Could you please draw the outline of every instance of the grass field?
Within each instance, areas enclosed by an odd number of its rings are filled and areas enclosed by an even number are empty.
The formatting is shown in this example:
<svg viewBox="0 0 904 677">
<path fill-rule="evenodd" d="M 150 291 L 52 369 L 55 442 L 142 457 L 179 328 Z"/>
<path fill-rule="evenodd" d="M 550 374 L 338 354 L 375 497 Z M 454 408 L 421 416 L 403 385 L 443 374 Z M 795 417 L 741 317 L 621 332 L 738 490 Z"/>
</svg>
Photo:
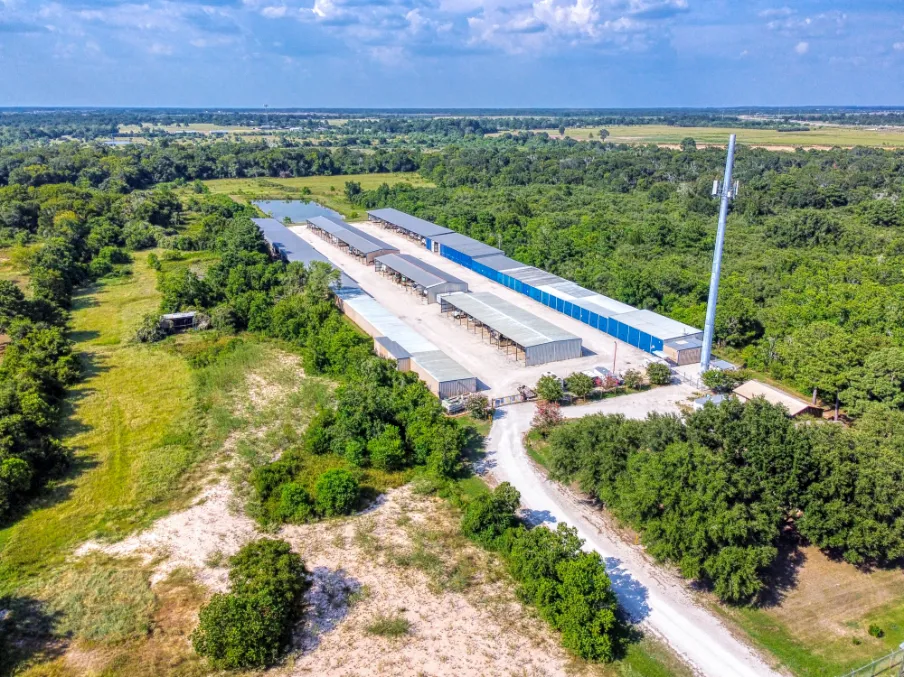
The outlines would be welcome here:
<svg viewBox="0 0 904 677">
<path fill-rule="evenodd" d="M 155 310 L 159 302 L 154 273 L 138 255 L 133 277 L 103 281 L 76 294 L 70 333 L 86 366 L 84 379 L 68 395 L 60 437 L 76 456 L 73 473 L 53 486 L 24 518 L 0 531 L 0 592 L 61 563 L 74 545 L 94 535 L 123 533 L 149 521 L 167 507 L 166 495 L 194 460 L 194 447 L 173 434 L 191 408 L 190 375 L 185 360 L 170 352 L 129 343 L 131 335 L 145 313 Z"/>
<path fill-rule="evenodd" d="M 730 133 L 737 134 L 739 144 L 792 149 L 796 147 L 868 146 L 893 148 L 904 147 L 904 131 L 878 130 L 847 127 L 814 127 L 808 132 L 778 132 L 774 130 L 737 128 L 695 127 L 677 127 L 661 125 L 607 126 L 610 135 L 606 141 L 613 143 L 678 145 L 684 138 L 691 137 L 700 145 L 726 145 Z M 566 128 L 566 135 L 577 140 L 589 140 L 591 132 L 597 140 L 600 127 L 588 128 Z M 550 136 L 559 136 L 555 132 Z"/>
<path fill-rule="evenodd" d="M 863 571 L 845 563 L 832 560 L 815 548 L 807 547 L 793 554 L 800 564 L 793 572 L 790 587 L 781 591 L 778 605 L 755 608 L 732 609 L 719 606 L 718 611 L 741 629 L 757 644 L 775 655 L 793 674 L 805 677 L 830 677 L 841 675 L 897 648 L 904 639 L 904 572 L 899 568 Z M 883 637 L 874 637 L 869 634 L 871 624 L 881 628 Z"/>
<path fill-rule="evenodd" d="M 118 129 L 120 134 L 132 134 L 141 133 L 146 130 L 163 131 L 170 133 L 190 130 L 200 132 L 205 134 L 215 130 L 224 130 L 233 133 L 238 133 L 254 131 L 255 128 L 246 126 L 224 125 L 217 125 L 209 123 L 190 123 L 186 126 L 174 125 L 120 125 Z"/>
<path fill-rule="evenodd" d="M 350 181 L 360 183 L 363 189 L 373 189 L 384 183 L 393 184 L 405 182 L 417 187 L 433 185 L 415 173 L 380 173 L 336 176 L 320 176 L 289 178 L 264 178 L 218 179 L 205 182 L 213 193 L 227 194 L 237 201 L 244 202 L 260 199 L 306 199 L 313 200 L 350 218 L 357 218 L 363 215 L 361 208 L 353 205 L 347 200 L 344 190 L 345 183 Z"/>
</svg>

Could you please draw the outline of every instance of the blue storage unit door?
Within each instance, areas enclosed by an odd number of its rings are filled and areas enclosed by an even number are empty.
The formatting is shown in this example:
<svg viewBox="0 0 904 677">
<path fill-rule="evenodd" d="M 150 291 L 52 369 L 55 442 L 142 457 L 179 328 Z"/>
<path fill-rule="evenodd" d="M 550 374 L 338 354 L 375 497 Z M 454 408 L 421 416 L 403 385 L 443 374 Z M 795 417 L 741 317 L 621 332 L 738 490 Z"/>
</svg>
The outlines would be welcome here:
<svg viewBox="0 0 904 677">
<path fill-rule="evenodd" d="M 618 325 L 618 338 L 625 342 L 629 342 L 629 336 L 630 328 L 626 325 L 619 322 Z"/>
<path fill-rule="evenodd" d="M 628 342 L 635 347 L 639 347 L 640 343 L 640 331 L 633 327 L 629 327 L 629 337 Z"/>
<path fill-rule="evenodd" d="M 472 261 L 471 257 L 443 244 L 440 244 L 440 254 L 444 257 L 458 264 L 470 269 L 472 265 Z"/>
<path fill-rule="evenodd" d="M 590 324 L 590 311 L 584 308 L 579 308 L 580 315 L 579 317 L 580 321 L 586 324 Z"/>
<path fill-rule="evenodd" d="M 608 321 L 608 325 L 606 330 L 608 334 L 614 337 L 618 337 L 618 329 L 619 323 L 614 319 L 610 318 Z"/>
<path fill-rule="evenodd" d="M 425 238 L 425 248 L 429 250 L 431 252 L 433 248 L 432 244 L 432 240 L 429 238 Z"/>
<path fill-rule="evenodd" d="M 663 340 L 655 337 L 651 337 L 651 352 L 657 351 L 661 351 L 664 346 Z"/>
<path fill-rule="evenodd" d="M 650 335 L 644 332 L 640 332 L 640 341 L 638 347 L 644 351 L 651 352 L 652 338 Z"/>
</svg>

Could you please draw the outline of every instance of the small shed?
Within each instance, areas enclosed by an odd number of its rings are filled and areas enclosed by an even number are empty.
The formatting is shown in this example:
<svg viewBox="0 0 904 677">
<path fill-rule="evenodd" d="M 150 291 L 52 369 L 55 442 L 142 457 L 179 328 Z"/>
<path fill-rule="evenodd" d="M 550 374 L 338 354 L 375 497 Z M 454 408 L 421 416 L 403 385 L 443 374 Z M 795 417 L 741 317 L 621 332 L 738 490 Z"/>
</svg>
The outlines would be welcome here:
<svg viewBox="0 0 904 677">
<path fill-rule="evenodd" d="M 664 342 L 662 352 L 667 360 L 679 366 L 700 363 L 703 343 L 699 338 L 691 336 L 668 340 Z"/>
<path fill-rule="evenodd" d="M 821 417 L 825 411 L 821 408 L 802 399 L 787 393 L 775 387 L 756 380 L 749 380 L 733 390 L 734 394 L 746 402 L 760 396 L 770 403 L 785 407 L 790 417 L 795 417 L 803 415 L 810 415 Z"/>
<path fill-rule="evenodd" d="M 198 314 L 195 310 L 186 312 L 172 313 L 161 315 L 159 323 L 161 329 L 169 333 L 177 333 L 189 330 L 196 326 Z"/>
<path fill-rule="evenodd" d="M 722 394 L 718 394 L 714 395 L 706 395 L 700 398 L 694 400 L 693 406 L 694 410 L 700 410 L 704 408 L 707 403 L 710 403 L 717 406 L 730 398 L 726 395 Z"/>
</svg>

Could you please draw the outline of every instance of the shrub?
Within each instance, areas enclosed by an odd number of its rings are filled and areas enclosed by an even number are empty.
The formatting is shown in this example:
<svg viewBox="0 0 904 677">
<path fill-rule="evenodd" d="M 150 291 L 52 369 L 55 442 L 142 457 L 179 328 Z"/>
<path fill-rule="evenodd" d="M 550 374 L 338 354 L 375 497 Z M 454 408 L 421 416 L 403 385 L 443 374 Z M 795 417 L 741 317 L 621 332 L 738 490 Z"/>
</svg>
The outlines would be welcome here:
<svg viewBox="0 0 904 677">
<path fill-rule="evenodd" d="M 875 624 L 871 624 L 868 629 L 868 634 L 873 637 L 878 638 L 882 638 L 885 634 L 883 629 L 879 626 Z"/>
<path fill-rule="evenodd" d="M 491 417 L 493 410 L 486 395 L 474 395 L 469 398 L 467 405 L 467 408 L 471 416 L 478 420 L 485 420 Z"/>
<path fill-rule="evenodd" d="M 310 422 L 305 432 L 304 439 L 304 448 L 307 453 L 318 455 L 329 453 L 331 442 L 330 428 L 334 421 L 335 417 L 333 411 L 329 409 L 322 409 L 316 413 Z"/>
<path fill-rule="evenodd" d="M 386 425 L 380 435 L 371 439 L 367 444 L 367 449 L 369 453 L 371 464 L 377 468 L 387 470 L 395 470 L 401 468 L 405 463 L 405 452 L 398 426 Z"/>
<path fill-rule="evenodd" d="M 147 259 L 147 265 L 152 269 L 157 271 L 161 270 L 162 266 L 159 257 L 153 252 L 148 254 Z"/>
<path fill-rule="evenodd" d="M 556 402 L 564 397 L 564 393 L 560 379 L 551 375 L 544 375 L 539 379 L 536 387 L 536 391 L 540 399 L 550 402 Z"/>
<path fill-rule="evenodd" d="M 282 520 L 289 523 L 300 524 L 308 521 L 313 516 L 313 502 L 309 494 L 301 485 L 294 482 L 283 484 L 280 490 L 279 515 Z"/>
<path fill-rule="evenodd" d="M 626 387 L 633 390 L 639 390 L 644 384 L 644 380 L 642 375 L 639 371 L 633 370 L 627 370 L 623 375 L 623 382 Z"/>
<path fill-rule="evenodd" d="M 520 505 L 520 494 L 511 484 L 504 482 L 498 486 L 490 493 L 480 495 L 466 506 L 462 519 L 461 526 L 462 532 L 471 539 L 487 547 L 494 547 L 498 538 L 509 529 L 517 524 L 516 511 Z"/>
<path fill-rule="evenodd" d="M 652 385 L 670 385 L 672 377 L 671 370 L 666 364 L 657 362 L 651 362 L 646 369 L 647 378 Z"/>
<path fill-rule="evenodd" d="M 385 615 L 378 615 L 373 622 L 366 627 L 366 631 L 370 634 L 383 637 L 396 638 L 408 634 L 412 624 L 401 614 L 391 616 Z"/>
<path fill-rule="evenodd" d="M 160 341 L 166 337 L 166 333 L 160 326 L 159 316 L 153 313 L 145 315 L 134 336 L 134 340 L 141 343 L 150 343 Z"/>
<path fill-rule="evenodd" d="M 316 485 L 316 505 L 319 512 L 326 517 L 352 513 L 359 497 L 359 484 L 356 478 L 349 471 L 341 469 L 334 469 L 324 472 L 318 479 Z"/>
<path fill-rule="evenodd" d="M 584 399 L 593 391 L 594 385 L 593 379 L 585 373 L 575 372 L 566 379 L 566 385 L 569 392 L 579 399 Z"/>
<path fill-rule="evenodd" d="M 192 634 L 192 642 L 197 653 L 208 658 L 214 667 L 228 669 L 266 667 L 275 664 L 288 641 L 292 625 L 298 616 L 300 599 L 309 582 L 302 560 L 297 554 L 291 552 L 289 544 L 283 541 L 268 539 L 261 539 L 245 545 L 230 561 L 230 575 L 231 591 L 227 594 L 216 594 L 200 612 L 199 625 Z"/>
</svg>

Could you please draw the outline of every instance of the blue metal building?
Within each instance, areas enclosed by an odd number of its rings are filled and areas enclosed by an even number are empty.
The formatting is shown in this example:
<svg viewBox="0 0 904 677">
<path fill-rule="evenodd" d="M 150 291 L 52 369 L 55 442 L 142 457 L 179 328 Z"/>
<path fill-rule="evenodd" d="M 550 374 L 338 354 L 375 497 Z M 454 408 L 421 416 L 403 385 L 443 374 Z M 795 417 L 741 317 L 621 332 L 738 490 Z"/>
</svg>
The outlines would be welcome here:
<svg viewBox="0 0 904 677">
<path fill-rule="evenodd" d="M 661 356 L 665 343 L 673 339 L 689 337 L 702 338 L 701 330 L 648 310 L 642 310 L 582 287 L 573 282 L 505 256 L 501 250 L 456 232 L 449 232 L 432 236 L 420 235 L 426 248 L 534 300 L 640 349 Z M 420 219 L 419 230 L 427 232 L 427 228 Z"/>
</svg>

